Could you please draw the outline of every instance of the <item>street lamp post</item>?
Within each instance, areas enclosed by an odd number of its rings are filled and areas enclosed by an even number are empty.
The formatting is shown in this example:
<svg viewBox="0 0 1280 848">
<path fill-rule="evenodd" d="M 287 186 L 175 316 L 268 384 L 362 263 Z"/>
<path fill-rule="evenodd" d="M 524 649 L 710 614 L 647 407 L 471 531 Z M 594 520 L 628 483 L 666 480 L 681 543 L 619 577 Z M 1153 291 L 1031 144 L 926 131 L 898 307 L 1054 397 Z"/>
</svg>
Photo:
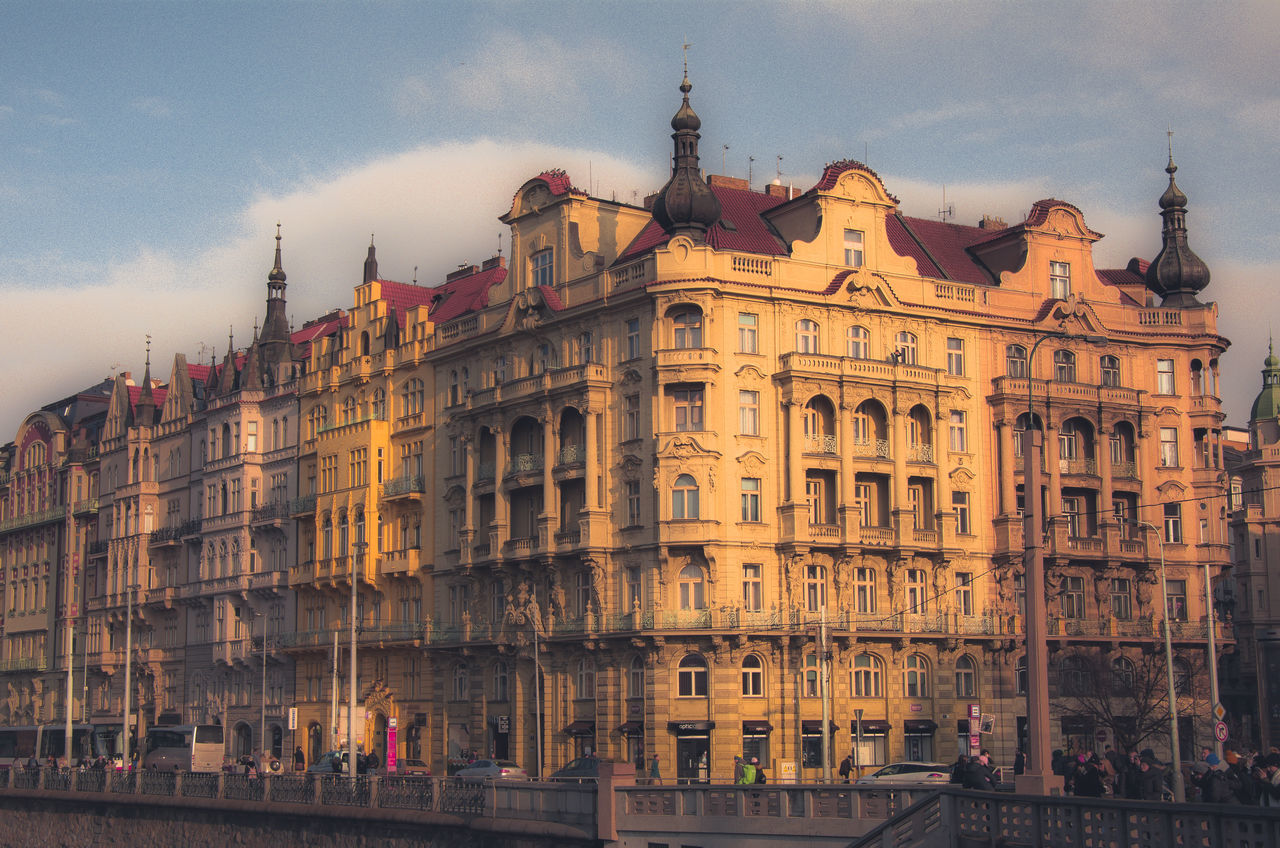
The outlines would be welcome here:
<svg viewBox="0 0 1280 848">
<path fill-rule="evenodd" d="M 124 660 L 125 671 L 123 701 L 122 765 L 122 770 L 128 770 L 130 763 L 130 725 L 129 721 L 131 706 L 131 635 L 132 613 L 132 585 L 126 585 L 126 640 Z M 128 584 L 128 574 L 124 583 Z"/>
<path fill-rule="evenodd" d="M 1051 771 L 1050 716 L 1048 686 L 1047 608 L 1044 589 L 1045 578 L 1041 508 L 1041 468 L 1044 433 L 1034 426 L 1034 372 L 1033 368 L 1034 356 L 1040 345 L 1049 340 L 1081 340 L 1096 345 L 1106 345 L 1106 338 L 1100 335 L 1058 332 L 1039 336 L 1031 347 L 1027 357 L 1027 418 L 1023 444 L 1024 476 L 1024 514 L 1025 634 L 1027 661 L 1028 743 L 1028 762 L 1024 774 L 1017 777 L 1018 792 L 1037 795 L 1062 794 L 1063 779 Z"/>
<path fill-rule="evenodd" d="M 1174 674 L 1169 603 L 1164 548 L 1164 539 L 1159 529 L 1152 522 L 1136 521 L 1137 525 L 1151 530 L 1155 534 L 1159 544 L 1162 599 L 1164 607 L 1164 636 L 1166 656 L 1166 669 L 1169 705 L 1172 774 L 1172 788 L 1175 802 L 1180 803 L 1185 802 L 1185 790 L 1181 767 L 1180 742 L 1177 721 L 1177 698 Z"/>
<path fill-rule="evenodd" d="M 260 737 L 261 742 L 260 749 L 263 758 L 268 758 L 266 727 L 267 673 L 266 674 L 267 660 L 267 618 L 262 612 L 254 611 L 254 617 L 262 619 L 263 624 L 262 633 L 262 665 L 261 688 Z"/>
<path fill-rule="evenodd" d="M 363 567 L 364 551 L 368 544 L 362 541 L 354 542 L 355 555 L 351 562 L 349 575 L 351 588 L 350 601 L 350 655 L 349 688 L 348 741 L 348 774 L 354 782 L 357 776 L 358 754 L 356 738 L 357 672 L 357 577 L 356 573 L 357 565 Z"/>
</svg>

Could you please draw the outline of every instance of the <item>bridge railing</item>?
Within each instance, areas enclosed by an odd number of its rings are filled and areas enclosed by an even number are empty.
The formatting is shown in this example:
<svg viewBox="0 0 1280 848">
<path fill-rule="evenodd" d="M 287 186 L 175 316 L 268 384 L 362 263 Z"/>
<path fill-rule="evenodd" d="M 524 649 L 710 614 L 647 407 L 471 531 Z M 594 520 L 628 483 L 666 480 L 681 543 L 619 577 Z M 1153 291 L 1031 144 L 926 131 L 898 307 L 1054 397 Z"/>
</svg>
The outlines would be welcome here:
<svg viewBox="0 0 1280 848">
<path fill-rule="evenodd" d="M 0 792 L 18 790 L 54 793 L 104 793 L 322 806 L 443 812 L 465 817 L 488 817 L 559 822 L 594 836 L 597 818 L 597 786 L 593 784 L 498 780 L 475 781 L 462 779 L 398 775 L 317 775 L 165 772 L 153 770 L 125 771 L 18 767 L 0 771 Z"/>
</svg>

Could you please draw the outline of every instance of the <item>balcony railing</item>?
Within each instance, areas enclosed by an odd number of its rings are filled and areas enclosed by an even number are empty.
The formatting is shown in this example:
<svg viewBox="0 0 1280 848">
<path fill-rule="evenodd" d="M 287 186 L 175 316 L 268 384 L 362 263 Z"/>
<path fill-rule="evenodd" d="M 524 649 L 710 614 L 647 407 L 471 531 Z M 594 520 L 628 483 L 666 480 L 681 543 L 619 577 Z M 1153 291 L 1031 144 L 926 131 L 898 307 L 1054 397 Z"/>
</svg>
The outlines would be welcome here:
<svg viewBox="0 0 1280 848">
<path fill-rule="evenodd" d="M 933 446 L 928 444 L 913 444 L 908 447 L 908 453 L 907 457 L 908 461 L 927 463 L 934 463 L 934 453 Z"/>
<path fill-rule="evenodd" d="M 584 462 L 585 456 L 585 451 L 583 445 L 567 445 L 561 448 L 559 456 L 559 461 L 561 465 L 570 465 Z"/>
<path fill-rule="evenodd" d="M 825 434 L 805 434 L 804 439 L 804 451 L 814 453 L 837 454 L 837 441 L 836 436 Z"/>
<path fill-rule="evenodd" d="M 1091 459 L 1059 459 L 1059 471 L 1063 474 L 1097 476 L 1097 464 L 1095 460 Z"/>
<path fill-rule="evenodd" d="M 511 473 L 518 473 L 542 470 L 544 466 L 543 454 L 523 453 L 513 455 L 511 463 Z"/>
<path fill-rule="evenodd" d="M 291 516 L 290 506 L 288 502 L 281 501 L 270 503 L 254 508 L 252 515 L 252 521 L 256 523 L 287 519 Z"/>
<path fill-rule="evenodd" d="M 425 493 L 425 476 L 419 475 L 407 475 L 395 478 L 384 483 L 382 489 L 382 498 L 390 498 L 412 494 Z"/>
<path fill-rule="evenodd" d="M 890 442 L 885 439 L 853 439 L 850 445 L 850 454 L 855 457 L 890 458 Z"/>
<path fill-rule="evenodd" d="M 317 499 L 315 495 L 309 495 L 290 500 L 289 511 L 292 516 L 299 516 L 314 513 L 316 508 Z"/>
</svg>

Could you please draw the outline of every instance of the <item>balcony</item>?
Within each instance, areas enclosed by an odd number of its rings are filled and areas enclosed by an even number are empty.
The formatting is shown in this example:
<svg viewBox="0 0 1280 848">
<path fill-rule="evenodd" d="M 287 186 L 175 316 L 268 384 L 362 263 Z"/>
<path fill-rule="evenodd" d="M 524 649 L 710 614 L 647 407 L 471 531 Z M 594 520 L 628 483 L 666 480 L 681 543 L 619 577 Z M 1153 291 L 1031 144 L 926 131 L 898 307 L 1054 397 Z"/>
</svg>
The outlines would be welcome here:
<svg viewBox="0 0 1280 848">
<path fill-rule="evenodd" d="M 425 477 L 420 474 L 415 475 L 406 475 L 392 479 L 382 485 L 381 497 L 385 500 L 391 500 L 403 498 L 416 500 L 420 500 L 420 496 L 425 493 Z"/>
<path fill-rule="evenodd" d="M 416 573 L 420 567 L 421 551 L 418 547 L 400 550 L 383 552 L 381 556 L 380 572 L 385 575 Z"/>
<path fill-rule="evenodd" d="M 896 542 L 896 535 L 894 527 L 883 527 L 863 526 L 859 528 L 860 541 L 863 545 L 880 546 L 893 546 Z"/>
<path fill-rule="evenodd" d="M 291 500 L 289 504 L 289 513 L 291 517 L 298 518 L 305 518 L 314 515 L 316 509 L 317 499 L 316 495 L 308 495 Z"/>
<path fill-rule="evenodd" d="M 853 458 L 890 459 L 890 442 L 886 439 L 855 439 L 851 441 L 849 453 Z"/>
<path fill-rule="evenodd" d="M 180 526 L 172 526 L 153 530 L 149 536 L 149 546 L 153 547 L 176 546 L 181 544 L 182 535 Z"/>
<path fill-rule="evenodd" d="M 536 537 L 521 537 L 509 539 L 504 546 L 504 554 L 508 556 L 520 557 L 521 556 L 528 556 L 538 549 L 538 541 Z"/>
<path fill-rule="evenodd" d="M 1061 474 L 1076 475 L 1098 476 L 1097 464 L 1094 459 L 1059 459 L 1059 470 Z"/>
<path fill-rule="evenodd" d="M 576 529 L 558 532 L 554 534 L 554 542 L 557 549 L 570 548 L 580 545 L 581 540 L 581 531 Z"/>
<path fill-rule="evenodd" d="M 66 507 L 58 506 L 6 519 L 0 523 L 0 532 L 4 532 L 61 520 L 66 517 Z"/>
<path fill-rule="evenodd" d="M 245 663 L 247 658 L 252 652 L 252 644 L 249 638 L 241 638 L 213 644 L 213 659 L 215 663 L 230 666 L 237 663 Z"/>
<path fill-rule="evenodd" d="M 842 534 L 840 525 L 835 523 L 809 523 L 809 535 L 812 540 L 816 541 L 829 543 L 838 542 Z"/>
<path fill-rule="evenodd" d="M 825 434 L 805 434 L 803 451 L 807 453 L 829 454 L 833 455 L 837 453 L 837 441 L 836 436 Z"/>
<path fill-rule="evenodd" d="M 1037 379 L 1032 381 L 1032 391 L 1037 401 L 1042 402 L 1046 397 L 1054 402 L 1054 406 L 1075 409 L 1095 407 L 1099 404 L 1135 406 L 1139 403 L 1139 391 L 1130 388 Z M 1028 380 L 1024 377 L 1005 377 L 993 379 L 993 395 L 1005 395 L 1014 405 L 1025 411 L 1028 397 Z"/>
<path fill-rule="evenodd" d="M 75 502 L 72 512 L 78 516 L 95 513 L 99 510 L 99 498 L 91 498 Z"/>
<path fill-rule="evenodd" d="M 88 544 L 87 549 L 87 556 L 91 558 L 98 557 L 105 557 L 108 551 L 109 545 L 109 541 L 96 541 Z"/>
<path fill-rule="evenodd" d="M 273 594 L 287 587 L 286 571 L 262 571 L 250 575 L 250 589 L 256 593 L 267 595 Z"/>
<path fill-rule="evenodd" d="M 926 444 L 914 444 L 907 447 L 907 459 L 910 462 L 927 463 L 934 464 L 934 450 L 932 445 Z"/>
<path fill-rule="evenodd" d="M 150 606 L 157 606 L 167 610 L 173 608 L 173 603 L 178 593 L 176 587 L 169 586 L 148 589 L 146 593 L 146 603 Z"/>
<path fill-rule="evenodd" d="M 558 461 L 560 465 L 565 466 L 584 463 L 585 459 L 585 448 L 581 445 L 567 445 L 562 447 L 559 453 Z"/>
<path fill-rule="evenodd" d="M 254 527 L 264 527 L 271 526 L 282 527 L 284 521 L 290 518 L 292 514 L 289 503 L 285 501 L 276 501 L 254 508 L 252 512 L 251 523 Z"/>
<path fill-rule="evenodd" d="M 509 474 L 517 474 L 537 471 L 541 471 L 545 465 L 542 453 L 522 453 L 520 454 L 514 454 L 511 459 Z"/>
</svg>

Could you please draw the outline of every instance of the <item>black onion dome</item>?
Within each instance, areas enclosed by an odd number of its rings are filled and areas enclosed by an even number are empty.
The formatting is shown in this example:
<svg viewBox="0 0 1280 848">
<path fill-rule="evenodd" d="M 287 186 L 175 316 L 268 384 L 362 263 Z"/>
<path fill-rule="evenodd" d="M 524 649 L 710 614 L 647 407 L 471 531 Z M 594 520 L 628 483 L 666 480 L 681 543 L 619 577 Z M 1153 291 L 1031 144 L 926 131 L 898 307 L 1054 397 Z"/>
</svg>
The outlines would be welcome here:
<svg viewBox="0 0 1280 848">
<path fill-rule="evenodd" d="M 1178 308 L 1200 306 L 1196 295 L 1206 287 L 1210 280 L 1210 272 L 1207 266 L 1189 247 L 1185 220 L 1187 209 L 1187 197 L 1177 186 L 1174 178 L 1177 168 L 1171 156 L 1166 171 L 1169 175 L 1169 185 L 1159 200 L 1161 215 L 1164 220 L 1162 231 L 1162 248 L 1148 268 L 1145 281 L 1148 288 L 1162 298 L 1162 306 Z"/>
<path fill-rule="evenodd" d="M 655 199 L 652 210 L 653 217 L 668 235 L 685 234 L 702 241 L 707 230 L 720 219 L 721 207 L 719 200 L 702 178 L 699 169 L 698 141 L 701 122 L 689 103 L 689 92 L 692 87 L 686 75 L 680 86 L 683 96 L 682 105 L 672 120 L 674 148 L 672 176 Z"/>
</svg>

